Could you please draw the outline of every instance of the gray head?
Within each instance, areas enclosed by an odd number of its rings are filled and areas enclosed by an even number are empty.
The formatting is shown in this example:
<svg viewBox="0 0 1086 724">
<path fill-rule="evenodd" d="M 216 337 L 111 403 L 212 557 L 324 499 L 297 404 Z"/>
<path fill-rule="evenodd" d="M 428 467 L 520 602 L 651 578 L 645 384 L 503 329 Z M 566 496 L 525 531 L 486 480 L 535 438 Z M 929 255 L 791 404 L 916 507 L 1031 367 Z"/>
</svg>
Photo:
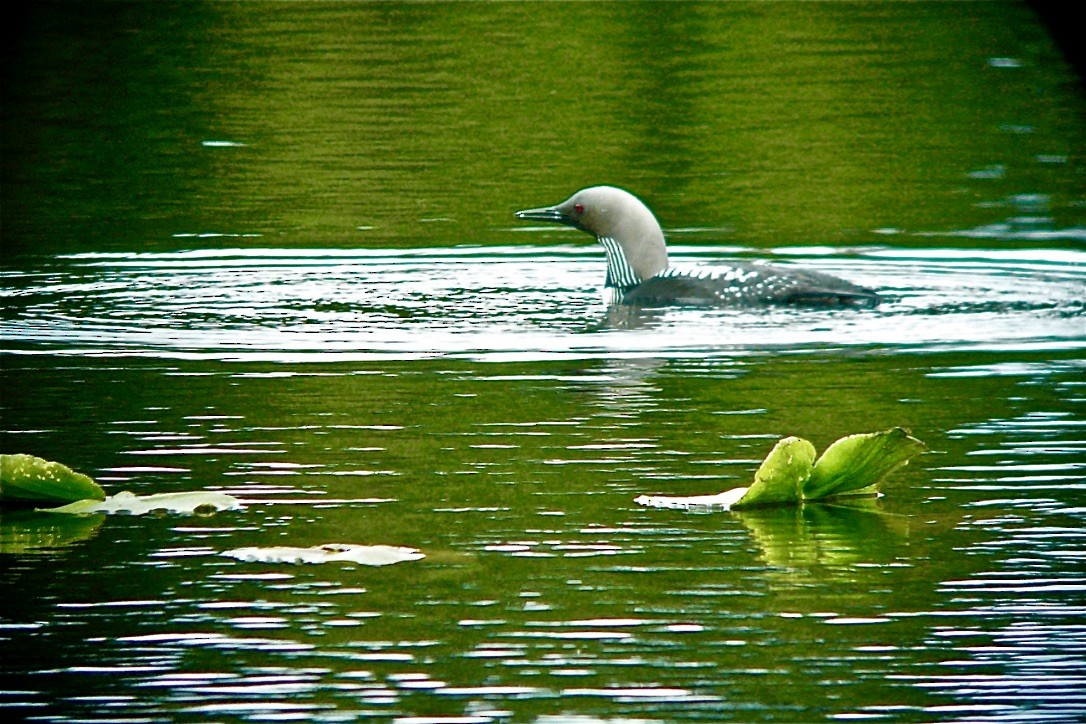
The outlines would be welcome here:
<svg viewBox="0 0 1086 724">
<path fill-rule="evenodd" d="M 580 190 L 558 205 L 515 212 L 518 219 L 559 223 L 575 227 L 595 236 L 606 250 L 608 266 L 607 286 L 622 288 L 632 287 L 669 267 L 663 232 L 657 220 L 647 206 L 631 193 L 611 186 L 597 186 Z"/>
</svg>

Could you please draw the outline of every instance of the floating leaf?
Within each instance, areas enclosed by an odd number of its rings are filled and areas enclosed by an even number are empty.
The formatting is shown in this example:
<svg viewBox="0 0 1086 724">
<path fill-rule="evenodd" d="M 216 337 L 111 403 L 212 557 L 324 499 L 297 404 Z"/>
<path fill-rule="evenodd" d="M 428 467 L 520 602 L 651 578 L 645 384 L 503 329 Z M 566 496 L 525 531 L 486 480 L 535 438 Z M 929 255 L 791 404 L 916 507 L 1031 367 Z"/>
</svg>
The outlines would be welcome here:
<svg viewBox="0 0 1086 724">
<path fill-rule="evenodd" d="M 813 445 L 805 439 L 794 437 L 789 437 L 779 441 L 763 462 L 756 473 L 754 481 L 748 490 L 733 506 L 737 509 L 742 508 L 784 504 L 797 505 L 803 498 L 802 489 L 811 474 L 816 453 Z"/>
<path fill-rule="evenodd" d="M 813 500 L 837 495 L 875 493 L 875 487 L 892 472 L 907 464 L 909 459 L 928 449 L 924 443 L 912 437 L 903 428 L 894 428 L 886 431 L 847 436 L 833 443 L 816 462 L 810 477 L 804 487 L 804 498 Z"/>
<path fill-rule="evenodd" d="M 363 545 L 330 543 L 308 548 L 279 546 L 280 547 L 249 547 L 224 551 L 222 555 L 247 562 L 278 563 L 289 563 L 294 564 L 305 563 L 352 562 L 370 566 L 382 566 L 425 558 L 424 554 L 413 548 L 384 545 Z"/>
<path fill-rule="evenodd" d="M 879 483 L 893 471 L 907 464 L 910 458 L 928 449 L 924 444 L 899 427 L 880 432 L 854 435 L 837 440 L 815 463 L 815 449 L 810 442 L 801 438 L 791 437 L 780 440 L 756 472 L 754 481 L 749 488 L 737 488 L 712 495 L 678 497 L 642 495 L 635 499 L 636 503 L 651 507 L 683 509 L 743 509 L 768 506 L 800 506 L 806 501 L 815 501 L 835 496 L 876 495 Z"/>
<path fill-rule="evenodd" d="M 63 464 L 24 454 L 0 454 L 0 504 L 11 503 L 25 504 L 50 503 L 65 503 L 86 499 L 103 500 L 106 496 L 102 488 L 89 476 L 75 472 Z"/>
<path fill-rule="evenodd" d="M 635 499 L 636 503 L 649 507 L 695 510 L 703 509 L 707 511 L 717 508 L 728 510 L 741 498 L 747 493 L 748 488 L 743 487 L 733 489 L 714 495 L 707 495 L 683 497 L 655 496 L 642 495 Z"/>
<path fill-rule="evenodd" d="M 240 509 L 244 507 L 237 498 L 223 493 L 202 491 L 158 494 L 143 496 L 138 496 L 126 491 L 100 501 L 92 500 L 82 500 L 57 508 L 48 509 L 42 512 L 73 514 L 104 513 L 125 513 L 141 515 L 157 511 L 184 514 L 202 514 L 216 512 L 222 510 Z"/>
</svg>

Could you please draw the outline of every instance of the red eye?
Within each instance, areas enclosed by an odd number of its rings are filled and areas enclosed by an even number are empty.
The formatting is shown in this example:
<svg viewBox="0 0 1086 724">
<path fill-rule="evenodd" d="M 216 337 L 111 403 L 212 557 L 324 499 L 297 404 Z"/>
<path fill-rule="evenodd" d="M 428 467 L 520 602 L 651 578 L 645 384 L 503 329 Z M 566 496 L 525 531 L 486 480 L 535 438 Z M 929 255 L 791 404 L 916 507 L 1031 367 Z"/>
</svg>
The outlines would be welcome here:
<svg viewBox="0 0 1086 724">
<path fill-rule="evenodd" d="M 578 203 L 574 205 L 574 208 L 575 212 L 579 215 L 584 213 L 584 208 L 583 204 Z"/>
</svg>

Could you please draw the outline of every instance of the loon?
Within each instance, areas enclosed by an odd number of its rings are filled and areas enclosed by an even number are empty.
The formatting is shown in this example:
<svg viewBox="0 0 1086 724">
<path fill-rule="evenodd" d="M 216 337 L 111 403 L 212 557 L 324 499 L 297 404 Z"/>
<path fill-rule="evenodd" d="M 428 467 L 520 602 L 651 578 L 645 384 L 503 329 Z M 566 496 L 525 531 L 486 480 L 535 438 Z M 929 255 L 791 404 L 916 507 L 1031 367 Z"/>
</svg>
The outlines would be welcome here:
<svg viewBox="0 0 1086 724">
<path fill-rule="evenodd" d="M 605 249 L 607 266 L 605 290 L 609 303 L 642 306 L 684 305 L 741 306 L 781 304 L 820 306 L 875 306 L 881 298 L 875 291 L 823 273 L 782 268 L 755 262 L 733 262 L 700 270 L 680 270 L 669 266 L 665 240 L 661 226 L 649 208 L 633 194 L 613 186 L 596 186 L 583 189 L 557 205 L 514 212 L 517 219 L 564 224 L 592 234 Z"/>
</svg>

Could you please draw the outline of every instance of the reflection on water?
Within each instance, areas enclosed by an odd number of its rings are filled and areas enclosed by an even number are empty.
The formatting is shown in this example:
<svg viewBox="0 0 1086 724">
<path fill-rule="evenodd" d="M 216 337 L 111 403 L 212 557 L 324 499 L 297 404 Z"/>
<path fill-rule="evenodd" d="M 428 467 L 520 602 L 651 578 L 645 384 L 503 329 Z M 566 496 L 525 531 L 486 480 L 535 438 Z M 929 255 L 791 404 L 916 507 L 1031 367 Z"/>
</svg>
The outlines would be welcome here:
<svg viewBox="0 0 1086 724">
<path fill-rule="evenodd" d="M 4 511 L 0 523 L 0 551 L 13 554 L 54 553 L 76 545 L 96 535 L 105 517 L 100 515 L 86 516 L 44 515 L 31 511 L 13 511 Z"/>
<path fill-rule="evenodd" d="M 747 511 L 737 516 L 749 529 L 761 549 L 766 562 L 774 566 L 789 568 L 818 566 L 824 575 L 835 567 L 847 569 L 863 562 L 875 564 L 874 558 L 884 562 L 894 559 L 885 552 L 893 549 L 896 537 L 908 534 L 909 520 L 879 511 L 875 499 L 864 499 L 840 504 L 809 504 L 800 509 L 771 509 Z"/>
</svg>

